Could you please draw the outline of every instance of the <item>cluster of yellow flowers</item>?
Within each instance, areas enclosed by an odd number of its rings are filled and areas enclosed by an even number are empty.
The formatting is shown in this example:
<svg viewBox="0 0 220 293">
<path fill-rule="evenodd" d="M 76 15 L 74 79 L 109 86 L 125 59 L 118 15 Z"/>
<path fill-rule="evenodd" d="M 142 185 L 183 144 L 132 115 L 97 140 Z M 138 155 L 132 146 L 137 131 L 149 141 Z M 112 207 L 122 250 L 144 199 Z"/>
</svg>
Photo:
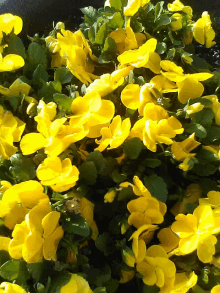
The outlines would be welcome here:
<svg viewBox="0 0 220 293">
<path fill-rule="evenodd" d="M 197 252 L 197 257 L 200 262 L 219 269 L 219 257 L 217 253 L 220 230 L 220 193 L 218 185 L 206 191 L 200 185 L 206 174 L 191 173 L 198 162 L 205 168 L 207 163 L 211 169 L 207 176 L 219 171 L 220 149 L 220 105 L 217 94 L 211 94 L 206 85 L 217 75 L 206 69 L 201 72 L 193 68 L 194 55 L 178 48 L 179 44 L 172 36 L 178 37 L 183 48 L 195 41 L 209 48 L 214 45 L 215 35 L 208 12 L 204 12 L 199 20 L 194 23 L 192 8 L 176 0 L 168 5 L 164 17 L 170 16 L 168 24 L 159 29 L 168 31 L 168 35 L 178 53 L 176 59 L 168 54 L 165 56 L 158 48 L 166 43 L 159 42 L 153 30 L 151 34 L 140 24 L 133 24 L 144 16 L 140 15 L 147 7 L 151 12 L 150 0 L 127 0 L 125 8 L 115 2 L 106 0 L 104 11 L 88 32 L 66 30 L 62 23 L 43 41 L 33 41 L 40 53 L 35 55 L 37 61 L 31 63 L 31 49 L 27 55 L 27 62 L 19 55 L 7 53 L 7 36 L 20 33 L 22 29 L 21 17 L 5 14 L 0 16 L 0 73 L 11 71 L 12 79 L 0 85 L 2 104 L 0 108 L 0 174 L 7 169 L 0 187 L 0 218 L 6 232 L 0 236 L 0 252 L 7 252 L 11 261 L 22 261 L 29 265 L 48 261 L 55 262 L 51 275 L 59 278 L 57 271 L 67 270 L 66 280 L 53 291 L 44 291 L 51 293 L 58 292 L 92 293 L 92 288 L 99 287 L 93 292 L 105 292 L 102 287 L 108 288 L 111 273 L 107 272 L 107 280 L 101 282 L 96 275 L 102 271 L 94 267 L 96 257 L 89 268 L 89 255 L 98 254 L 94 247 L 84 256 L 81 249 L 91 241 L 105 256 L 109 257 L 108 245 L 114 245 L 113 253 L 121 249 L 122 260 L 116 271 L 117 279 L 112 279 L 119 285 L 131 281 L 136 275 L 143 279 L 144 286 L 154 286 L 159 293 L 188 293 L 199 281 L 199 269 L 179 269 L 176 258 Z M 1 270 L 4 263 L 0 264 L 0 276 L 14 283 L 4 282 L 0 283 L 0 292 L 11 293 L 16 292 L 27 293 L 30 288 L 15 277 L 7 279 Z M 43 52 L 50 61 L 50 70 L 59 67 L 55 72 L 57 87 L 50 81 L 40 59 Z M 15 171 L 26 167 L 24 162 L 29 162 L 35 174 L 17 178 Z M 59 69 L 63 69 L 62 74 L 70 75 L 76 84 L 63 87 L 66 82 L 59 82 Z M 120 229 L 112 234 L 119 234 L 116 242 L 112 241 L 111 224 L 108 217 L 113 217 Z M 103 60 L 97 55 L 107 53 L 112 43 L 114 60 Z M 160 2 L 155 10 L 155 27 L 160 27 L 157 21 L 163 9 Z M 91 41 L 92 30 L 103 37 L 103 48 L 100 42 Z M 123 24 L 106 26 L 115 14 Z M 160 198 L 160 192 L 167 195 L 169 187 L 173 192 L 168 200 Z M 87 19 L 91 24 L 95 15 L 89 7 Z M 58 252 L 60 247 L 70 255 L 61 259 Z M 216 281 L 211 293 L 219 293 L 220 285 Z M 21 78 L 13 71 L 25 66 Z M 212 143 L 204 139 L 211 127 Z M 161 165 L 158 177 L 151 169 Z M 61 111 L 60 101 L 64 103 L 68 111 Z M 108 232 L 101 226 L 101 222 L 109 224 Z M 172 202 L 172 195 L 177 195 L 179 202 Z M 109 263 L 117 263 L 118 254 Z M 134 155 L 136 140 L 139 153 Z M 106 264 L 103 274 L 110 269 L 110 265 Z M 168 176 L 169 170 L 171 165 L 174 175 Z M 103 25 L 101 16 L 109 18 Z M 182 66 L 176 61 L 179 53 Z M 187 208 L 188 203 L 193 209 L 191 214 Z M 204 152 L 209 159 L 201 158 Z M 77 274 L 82 268 L 83 277 Z M 218 181 L 213 175 L 211 182 Z M 171 177 L 178 178 L 177 184 Z M 106 211 L 111 203 L 113 208 Z M 38 282 L 33 288 L 42 285 Z M 65 93 L 70 90 L 69 98 Z M 197 122 L 198 116 L 202 125 Z M 34 73 L 29 73 L 34 67 Z"/>
</svg>

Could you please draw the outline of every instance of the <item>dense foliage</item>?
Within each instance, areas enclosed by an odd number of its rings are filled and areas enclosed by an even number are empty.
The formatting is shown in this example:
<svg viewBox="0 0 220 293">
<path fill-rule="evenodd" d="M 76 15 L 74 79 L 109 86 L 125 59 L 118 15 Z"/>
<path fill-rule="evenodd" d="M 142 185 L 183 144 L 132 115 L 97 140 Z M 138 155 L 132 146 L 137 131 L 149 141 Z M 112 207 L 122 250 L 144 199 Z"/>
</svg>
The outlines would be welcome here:
<svg viewBox="0 0 220 293">
<path fill-rule="evenodd" d="M 22 29 L 22 21 L 20 17 L 9 14 L 0 15 L 0 179 L 0 292 L 79 293 L 112 293 L 116 292 L 165 293 L 215 293 L 220 292 L 220 193 L 219 179 L 220 155 L 220 103 L 218 99 L 220 84 L 220 74 L 205 60 L 195 53 L 195 43 L 211 48 L 215 43 L 215 35 L 209 13 L 204 11 L 200 19 L 194 19 L 192 8 L 176 0 L 166 8 L 163 1 L 135 0 L 108 0 L 104 7 L 97 10 L 91 7 L 83 8 L 84 20 L 77 32 L 66 31 L 64 23 L 58 22 L 47 37 L 32 36 L 27 51 L 18 35 Z"/>
</svg>

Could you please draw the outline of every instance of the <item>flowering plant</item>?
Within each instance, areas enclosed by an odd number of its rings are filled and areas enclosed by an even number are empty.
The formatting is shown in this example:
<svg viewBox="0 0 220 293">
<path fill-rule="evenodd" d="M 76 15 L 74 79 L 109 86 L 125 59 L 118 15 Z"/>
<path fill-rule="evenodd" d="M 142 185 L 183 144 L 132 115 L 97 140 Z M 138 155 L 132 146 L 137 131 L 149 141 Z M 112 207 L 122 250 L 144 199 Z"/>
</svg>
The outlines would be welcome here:
<svg viewBox="0 0 220 293">
<path fill-rule="evenodd" d="M 83 8 L 84 20 L 77 32 L 71 32 L 59 21 L 48 36 L 29 37 L 30 43 L 27 49 L 19 37 L 23 24 L 21 18 L 7 13 L 0 16 L 0 221 L 0 292 L 79 293 L 149 292 L 174 293 L 215 293 L 220 291 L 220 192 L 219 178 L 220 156 L 220 104 L 219 100 L 220 74 L 208 62 L 197 55 L 195 48 L 196 41 L 210 49 L 215 43 L 215 32 L 208 12 L 204 12 L 199 20 L 194 20 L 192 8 L 176 0 L 164 8 L 164 2 L 144 0 L 107 0 L 103 8 L 97 10 L 91 7 Z"/>
</svg>

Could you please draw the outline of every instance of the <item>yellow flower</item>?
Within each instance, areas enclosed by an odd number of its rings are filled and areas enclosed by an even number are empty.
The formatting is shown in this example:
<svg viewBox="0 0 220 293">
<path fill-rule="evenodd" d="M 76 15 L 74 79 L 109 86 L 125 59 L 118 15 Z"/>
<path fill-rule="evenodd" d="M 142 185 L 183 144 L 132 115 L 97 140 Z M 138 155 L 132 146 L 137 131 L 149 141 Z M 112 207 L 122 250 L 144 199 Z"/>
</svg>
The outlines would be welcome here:
<svg viewBox="0 0 220 293">
<path fill-rule="evenodd" d="M 2 159 L 6 159 L 8 160 L 12 155 L 16 153 L 17 149 L 18 148 L 13 145 L 14 142 L 19 142 L 20 140 L 26 124 L 16 117 L 9 111 L 5 111 L 3 107 L 0 104 L 0 155 Z"/>
<path fill-rule="evenodd" d="M 169 3 L 167 7 L 168 7 L 168 10 L 174 12 L 178 11 L 182 11 L 188 15 L 190 19 L 191 17 L 192 19 L 192 8 L 189 6 L 184 6 L 179 0 L 175 0 L 173 3 Z"/>
<path fill-rule="evenodd" d="M 118 61 L 122 64 L 129 64 L 137 68 L 144 67 L 148 68 L 152 71 L 157 74 L 160 72 L 160 61 L 161 61 L 160 57 L 155 51 L 157 44 L 157 40 L 153 38 L 151 38 L 145 43 L 137 49 L 133 50 L 129 50 L 125 52 L 118 56 Z"/>
<path fill-rule="evenodd" d="M 214 75 L 210 73 L 200 73 L 188 74 L 184 74 L 183 71 L 182 67 L 178 66 L 173 62 L 168 60 L 167 60 L 160 62 L 160 67 L 164 70 L 168 72 L 162 72 L 164 71 L 160 72 L 171 81 L 175 81 L 178 88 L 178 99 L 183 105 L 187 102 L 189 98 L 193 99 L 196 98 L 201 97 L 204 91 L 204 86 L 198 81 L 204 81 L 212 77 Z"/>
<path fill-rule="evenodd" d="M 10 182 L 3 180 L 1 180 L 0 183 L 1 187 L 0 188 L 0 198 L 1 200 L 2 196 L 6 190 L 10 188 L 12 186 Z"/>
<path fill-rule="evenodd" d="M 38 179 L 41 180 L 41 184 L 44 185 L 51 186 L 51 187 L 54 191 L 61 192 L 69 190 L 71 187 L 75 186 L 76 182 L 79 178 L 79 172 L 76 166 L 71 165 L 71 161 L 68 157 L 62 161 L 61 161 L 59 157 L 49 157 L 44 160 L 38 167 L 36 172 L 37 174 Z"/>
<path fill-rule="evenodd" d="M 220 125 L 220 105 L 218 97 L 215 95 L 211 95 L 207 96 L 203 96 L 203 98 L 210 100 L 212 103 L 212 105 L 208 106 L 207 107 L 212 109 L 215 115 L 215 123 L 218 125 Z"/>
<path fill-rule="evenodd" d="M 133 240 L 132 245 L 132 249 L 135 256 L 135 262 L 138 263 L 142 262 L 145 257 L 146 253 L 146 244 L 148 244 L 151 240 L 153 238 L 154 232 L 159 227 L 156 225 L 144 224 L 135 231 L 131 236 L 129 240 Z"/>
<path fill-rule="evenodd" d="M 49 198 L 43 191 L 43 186 L 39 182 L 32 180 L 20 183 L 8 188 L 4 193 L 1 201 L 0 202 L 0 217 L 4 219 L 4 225 L 10 229 L 13 229 L 15 225 L 20 223 L 24 220 L 25 216 L 29 211 L 31 209 L 35 206 L 39 204 L 43 200 L 47 200 L 49 203 Z"/>
<path fill-rule="evenodd" d="M 28 263 L 33 263 L 41 261 L 43 259 L 56 261 L 56 252 L 59 242 L 63 236 L 63 229 L 59 224 L 60 212 L 52 211 L 48 201 L 45 200 L 33 208 L 31 210 L 26 216 L 24 221 L 20 224 L 16 224 L 16 225 L 12 233 L 12 239 L 9 245 L 9 253 L 12 258 L 17 259 L 22 258 Z"/>
<path fill-rule="evenodd" d="M 188 115 L 190 115 L 196 113 L 200 111 L 204 108 L 204 104 L 203 106 L 200 102 L 196 102 L 198 103 L 195 103 L 189 106 L 187 105 L 184 109 Z"/>
<path fill-rule="evenodd" d="M 148 3 L 149 3 L 150 0 L 128 0 L 127 6 L 125 7 L 124 8 L 124 15 L 127 16 L 132 16 L 138 11 L 140 7 L 142 7 Z"/>
<path fill-rule="evenodd" d="M 17 36 L 21 31 L 23 26 L 23 22 L 21 18 L 19 16 L 13 15 L 10 13 L 0 14 L 0 23 L 1 31 L 7 33 L 5 34 L 10 34 L 13 29 L 14 29 L 14 32 Z"/>
<path fill-rule="evenodd" d="M 174 250 L 176 251 L 177 246 L 178 248 L 179 242 L 179 237 L 172 231 L 170 227 L 166 228 L 161 229 L 157 235 L 158 238 L 161 244 L 160 243 L 161 248 L 162 246 L 166 252 L 167 253 L 172 252 Z"/>
<path fill-rule="evenodd" d="M 195 140 L 195 132 L 188 137 L 188 138 L 181 142 L 173 142 L 172 147 L 171 145 L 171 150 L 176 160 L 183 160 L 186 158 L 192 158 L 197 154 L 195 153 L 190 153 L 191 151 L 200 145 L 200 143 Z"/>
<path fill-rule="evenodd" d="M 151 198 L 152 197 L 148 189 L 144 186 L 142 182 L 139 178 L 138 176 L 134 176 L 133 179 L 133 183 L 135 184 L 132 184 L 128 182 L 124 182 L 120 184 L 120 187 L 125 188 L 129 186 L 131 186 L 133 189 L 133 193 L 134 191 L 135 195 L 140 196 L 144 196 L 148 198 Z"/>
<path fill-rule="evenodd" d="M 159 201 L 155 198 L 151 197 L 142 196 L 138 198 L 130 201 L 127 205 L 128 210 L 131 214 L 128 219 L 128 223 L 129 225 L 133 225 L 137 228 L 138 228 L 145 224 L 160 224 L 164 221 L 164 217 L 163 217 L 166 212 L 167 208 L 166 209 L 166 204 Z"/>
<path fill-rule="evenodd" d="M 200 198 L 199 200 L 199 204 L 202 205 L 209 205 L 214 208 L 220 207 L 220 192 L 216 191 L 210 191 L 209 193 L 208 191 L 207 198 Z"/>
<path fill-rule="evenodd" d="M 217 241 L 216 237 L 212 235 L 218 233 L 218 227 L 216 227 L 215 217 L 211 208 L 209 205 L 201 205 L 196 208 L 192 214 L 184 215 L 180 214 L 175 217 L 176 221 L 171 226 L 172 231 L 176 233 L 180 237 L 179 248 L 179 252 L 184 255 L 192 252 L 196 250 L 199 260 L 205 263 L 210 263 L 215 252 L 215 245 Z"/>
<path fill-rule="evenodd" d="M 110 37 L 115 40 L 115 41 L 117 45 L 117 50 L 119 54 L 119 55 L 128 50 L 135 49 L 136 49 L 143 44 L 144 41 L 146 41 L 146 36 L 142 33 L 134 33 L 131 27 L 130 26 L 130 20 L 129 18 L 126 24 L 126 30 L 125 30 L 122 28 L 117 29 L 117 30 L 110 33 L 109 37 Z"/>
<path fill-rule="evenodd" d="M 117 69 L 111 74 L 105 74 L 101 75 L 99 79 L 95 79 L 87 88 L 86 91 L 87 95 L 88 93 L 92 93 L 95 95 L 99 94 L 101 98 L 107 95 L 112 92 L 121 85 L 123 84 L 125 78 L 133 68 L 132 66 L 128 66 L 126 67 Z"/>
<path fill-rule="evenodd" d="M 174 13 L 172 16 L 172 20 L 170 25 L 171 29 L 171 30 L 176 31 L 181 29 L 182 27 L 182 15 L 178 13 Z"/>
<path fill-rule="evenodd" d="M 195 161 L 196 163 L 196 159 L 188 157 L 183 160 L 183 161 L 178 167 L 185 172 L 192 169 L 194 166 Z"/>
<path fill-rule="evenodd" d="M 42 100 L 41 100 L 38 106 L 39 111 L 38 115 L 34 119 L 38 123 L 37 127 L 38 133 L 30 133 L 25 135 L 20 142 L 20 146 L 21 150 L 24 155 L 28 155 L 33 153 L 42 148 L 45 148 L 45 153 L 51 156 L 57 156 L 70 146 L 73 143 L 82 139 L 88 134 L 88 130 L 85 130 L 82 125 L 77 125 L 70 119 L 69 123 L 67 122 L 67 118 L 62 118 L 56 119 L 52 121 L 55 117 L 56 113 L 56 104 L 51 102 L 46 105 Z"/>
<path fill-rule="evenodd" d="M 135 271 L 134 270 L 124 271 L 126 270 L 121 270 L 121 278 L 119 282 L 119 283 L 123 283 L 121 284 L 129 282 L 135 275 Z"/>
<path fill-rule="evenodd" d="M 0 292 L 3 293 L 27 293 L 22 287 L 16 284 L 13 284 L 8 282 L 4 282 L 0 284 Z"/>
<path fill-rule="evenodd" d="M 185 205 L 188 203 L 196 203 L 201 200 L 200 199 L 202 195 L 202 190 L 200 186 L 198 184 L 192 183 L 187 188 L 183 199 L 181 202 L 177 202 L 170 210 L 174 216 L 178 215 L 179 214 L 186 214 L 186 212 Z"/>
<path fill-rule="evenodd" d="M 202 13 L 202 17 L 196 21 L 193 32 L 193 35 L 194 37 L 197 42 L 203 45 L 205 44 L 207 49 L 208 48 L 209 48 L 217 43 L 212 40 L 215 38 L 215 33 L 212 27 L 210 16 L 207 11 L 206 11 Z"/>
<path fill-rule="evenodd" d="M 71 277 L 67 284 L 64 285 L 60 287 L 60 293 L 67 293 L 71 292 L 76 293 L 92 293 L 92 291 L 90 287 L 89 286 L 88 282 L 82 277 L 76 274 L 69 273 Z"/>
<path fill-rule="evenodd" d="M 1 52 L 0 55 L 0 72 L 10 71 L 18 69 L 24 66 L 25 63 L 23 58 L 21 56 L 14 54 L 9 54 L 4 57 L 3 58 Z"/>
<path fill-rule="evenodd" d="M 117 193 L 116 190 L 111 190 L 107 192 L 104 197 L 104 203 L 112 203 L 113 202 L 115 198 Z"/>
<path fill-rule="evenodd" d="M 123 143 L 129 135 L 131 126 L 130 118 L 126 118 L 122 123 L 121 118 L 121 117 L 122 116 L 118 115 L 113 118 L 113 119 L 109 127 L 103 127 L 101 131 L 102 138 L 99 140 L 96 139 L 95 142 L 100 145 L 94 150 L 97 150 L 101 152 L 105 150 L 107 147 L 107 150 L 113 149 L 118 147 L 123 144 Z M 110 145 L 110 147 L 107 146 Z"/>
<path fill-rule="evenodd" d="M 220 291 L 220 285 L 216 285 L 216 286 L 212 288 L 211 293 L 219 293 Z"/>
<path fill-rule="evenodd" d="M 154 246 L 149 247 L 146 252 L 146 256 L 144 257 L 143 261 L 137 264 L 137 271 L 143 275 L 143 282 L 147 285 L 152 286 L 156 284 L 160 288 L 166 285 L 166 283 L 170 281 L 175 275 L 176 271 L 176 268 L 174 263 L 168 259 L 167 253 L 165 251 L 161 246 L 157 245 L 152 245 Z"/>
<path fill-rule="evenodd" d="M 194 287 L 196 285 L 198 277 L 197 276 L 194 272 L 192 272 L 188 275 L 184 272 L 182 273 L 176 273 L 175 278 L 174 284 L 172 289 L 166 290 L 165 288 L 160 291 L 160 293 L 185 293 L 189 292 L 190 288 Z"/>
</svg>

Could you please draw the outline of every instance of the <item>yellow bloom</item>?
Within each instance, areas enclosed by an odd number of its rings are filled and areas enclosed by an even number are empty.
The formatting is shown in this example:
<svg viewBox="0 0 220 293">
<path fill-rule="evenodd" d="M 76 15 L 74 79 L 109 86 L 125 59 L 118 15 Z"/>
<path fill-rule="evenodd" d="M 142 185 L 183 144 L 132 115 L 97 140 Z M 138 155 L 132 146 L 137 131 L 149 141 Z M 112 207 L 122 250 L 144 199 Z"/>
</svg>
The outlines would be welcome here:
<svg viewBox="0 0 220 293">
<path fill-rule="evenodd" d="M 133 225 L 137 228 L 138 228 L 145 224 L 159 224 L 163 222 L 164 221 L 164 217 L 163 217 L 166 212 L 167 208 L 166 209 L 166 204 L 159 201 L 155 198 L 151 197 L 142 196 L 138 198 L 130 201 L 127 205 L 128 210 L 131 214 L 128 219 L 128 223 L 129 225 Z"/>
<path fill-rule="evenodd" d="M 179 0 L 175 0 L 173 3 L 169 3 L 167 7 L 168 7 L 168 10 L 174 12 L 178 11 L 182 11 L 187 14 L 191 19 L 192 17 L 192 8 L 189 6 L 184 6 Z"/>
<path fill-rule="evenodd" d="M 122 275 L 120 280 L 119 283 L 126 283 L 130 281 L 135 276 L 135 272 L 134 270 L 126 271 L 128 270 L 124 271 L 126 270 L 121 270 L 121 275 Z"/>
<path fill-rule="evenodd" d="M 79 172 L 76 166 L 71 165 L 71 161 L 68 157 L 62 161 L 61 161 L 59 157 L 49 157 L 44 160 L 38 167 L 36 172 L 37 174 L 38 179 L 41 180 L 41 184 L 44 185 L 51 186 L 51 187 L 54 191 L 61 192 L 69 190 L 71 187 L 75 186 L 77 180 L 78 180 L 79 176 Z"/>
<path fill-rule="evenodd" d="M 200 111 L 204 108 L 204 104 L 203 106 L 200 102 L 196 102 L 198 103 L 195 103 L 189 106 L 187 105 L 184 109 L 188 115 L 190 115 L 196 113 Z"/>
<path fill-rule="evenodd" d="M 26 124 L 16 117 L 9 111 L 5 111 L 3 107 L 0 104 L 0 155 L 2 159 L 6 159 L 8 160 L 12 155 L 16 153 L 17 149 L 18 148 L 13 145 L 14 142 L 19 142 L 20 140 Z"/>
<path fill-rule="evenodd" d="M 212 288 L 211 293 L 219 293 L 220 291 L 220 285 L 216 285 L 216 286 Z"/>
<path fill-rule="evenodd" d="M 194 287 L 196 285 L 198 277 L 197 276 L 194 272 L 192 272 L 188 275 L 184 272 L 182 273 L 176 273 L 175 277 L 175 281 L 173 285 L 173 289 L 165 290 L 167 289 L 163 289 L 159 292 L 162 293 L 185 293 L 189 292 L 190 288 Z"/>
<path fill-rule="evenodd" d="M 1 52 L 0 55 L 0 72 L 10 71 L 18 69 L 24 66 L 25 63 L 23 58 L 21 56 L 14 54 L 9 54 L 4 57 L 3 58 Z"/>
<path fill-rule="evenodd" d="M 14 32 L 16 35 L 20 33 L 22 29 L 23 25 L 23 21 L 22 20 L 19 16 L 13 15 L 10 13 L 0 14 L 0 23 L 1 31 L 7 33 L 5 34 L 10 34 L 13 29 L 14 29 Z"/>
<path fill-rule="evenodd" d="M 63 230 L 59 223 L 60 213 L 55 211 L 51 211 L 51 208 L 48 202 L 44 200 L 39 204 L 33 208 L 31 210 L 26 216 L 24 221 L 20 224 L 16 224 L 16 225 L 12 233 L 12 239 L 9 245 L 9 253 L 12 258 L 17 259 L 22 258 L 28 263 L 33 263 L 41 261 L 43 259 L 56 261 L 56 252 L 59 242 L 63 236 Z"/>
<path fill-rule="evenodd" d="M 15 224 L 21 223 L 24 219 L 26 214 L 28 213 L 30 209 L 39 204 L 41 201 L 46 199 L 49 203 L 49 197 L 43 192 L 43 188 L 41 184 L 36 181 L 32 180 L 20 183 L 8 188 L 4 193 L 1 201 L 0 202 L 0 217 L 4 219 L 4 225 L 10 229 L 14 228 Z M 31 196 L 29 196 L 30 194 L 31 192 Z"/>
<path fill-rule="evenodd" d="M 103 127 L 101 131 L 102 138 L 99 140 L 96 139 L 95 142 L 100 145 L 94 150 L 97 150 L 101 152 L 105 150 L 106 148 L 109 150 L 112 149 L 119 147 L 126 139 L 129 135 L 131 126 L 130 120 L 131 119 L 127 118 L 122 122 L 120 117 L 122 116 L 118 115 L 113 118 L 112 122 L 109 127 Z M 107 148 L 107 146 L 110 145 L 110 147 Z"/>
<path fill-rule="evenodd" d="M 27 293 L 22 287 L 16 284 L 13 284 L 8 282 L 4 282 L 0 284 L 0 292 L 3 293 Z"/>
<path fill-rule="evenodd" d="M 161 244 L 159 245 L 163 247 L 166 252 L 167 253 L 171 252 L 177 248 L 179 244 L 179 237 L 172 231 L 170 227 L 166 228 L 161 229 L 157 235 L 158 238 Z"/>
<path fill-rule="evenodd" d="M 67 293 L 71 292 L 76 293 L 92 293 L 92 291 L 90 287 L 89 286 L 88 282 L 82 277 L 76 274 L 69 273 L 71 277 L 67 284 L 64 285 L 60 287 L 60 293 Z"/>
<path fill-rule="evenodd" d="M 104 203 L 112 203 L 113 202 L 115 198 L 117 193 L 116 190 L 113 190 L 109 191 L 105 194 L 104 199 Z"/>
<path fill-rule="evenodd" d="M 192 169 L 196 160 L 196 159 L 188 157 L 183 160 L 183 161 L 178 167 L 185 172 Z"/>
<path fill-rule="evenodd" d="M 39 111 L 38 115 L 34 119 L 38 123 L 37 127 L 38 133 L 30 133 L 25 135 L 20 142 L 20 146 L 21 150 L 24 155 L 28 155 L 33 153 L 42 148 L 45 148 L 45 153 L 51 156 L 57 156 L 70 146 L 73 143 L 82 139 L 88 134 L 88 130 L 85 130 L 82 125 L 77 125 L 70 119 L 69 123 L 67 122 L 67 118 L 60 118 L 54 120 L 56 113 L 56 104 L 51 102 L 46 105 L 42 100 L 41 100 L 38 106 Z"/>
<path fill-rule="evenodd" d="M 186 158 L 192 158 L 197 154 L 195 153 L 189 153 L 198 146 L 201 144 L 195 140 L 195 132 L 188 137 L 188 138 L 181 142 L 173 142 L 172 147 L 171 145 L 171 150 L 176 160 L 183 160 Z"/>
<path fill-rule="evenodd" d="M 144 186 L 142 182 L 139 178 L 138 176 L 134 176 L 133 179 L 133 183 L 135 184 L 132 184 L 128 182 L 124 182 L 120 184 L 120 187 L 125 188 L 129 186 L 131 186 L 133 189 L 133 193 L 134 191 L 135 195 L 140 196 L 144 196 L 148 198 L 151 198 L 152 197 L 148 189 Z"/>
<path fill-rule="evenodd" d="M 204 86 L 198 81 L 204 81 L 212 77 L 214 75 L 210 73 L 200 73 L 188 74 L 184 74 L 183 71 L 182 67 L 178 66 L 173 62 L 168 60 L 160 61 L 160 65 L 163 70 L 164 70 L 168 72 L 162 72 L 164 71 L 160 72 L 171 81 L 176 82 L 176 84 L 178 88 L 178 99 L 183 105 L 187 102 L 189 98 L 193 99 L 196 98 L 201 97 L 204 91 Z"/>
<path fill-rule="evenodd" d="M 133 50 L 129 50 L 125 52 L 118 56 L 118 61 L 122 64 L 129 64 L 137 68 L 144 67 L 148 68 L 152 71 L 157 74 L 160 72 L 160 61 L 161 61 L 160 57 L 155 51 L 157 44 L 157 40 L 153 38 L 151 38 L 145 43 L 137 49 Z"/>
<path fill-rule="evenodd" d="M 109 37 L 110 37 L 115 40 L 115 41 L 117 45 L 117 50 L 119 54 L 119 55 L 128 50 L 135 49 L 136 49 L 143 44 L 144 41 L 146 41 L 146 36 L 142 33 L 134 33 L 131 27 L 130 26 L 130 20 L 129 18 L 126 24 L 126 30 L 125 30 L 122 28 L 117 29 L 117 30 L 110 33 Z"/>
<path fill-rule="evenodd" d="M 142 7 L 148 3 L 149 3 L 150 0 L 128 0 L 127 6 L 125 7 L 124 8 L 124 15 L 127 16 L 132 16 L 138 11 L 140 7 Z"/>
<path fill-rule="evenodd" d="M 104 97 L 115 90 L 117 88 L 124 83 L 124 78 L 125 78 L 133 68 L 132 66 L 126 66 L 128 67 L 121 68 L 116 70 L 110 74 L 105 74 L 101 75 L 99 79 L 95 79 L 87 88 L 86 91 L 87 95 L 88 93 L 92 93 L 95 95 L 99 94 L 101 96 L 99 97 Z"/>
<path fill-rule="evenodd" d="M 202 190 L 200 186 L 198 184 L 192 183 L 187 188 L 183 199 L 181 202 L 177 202 L 170 210 L 174 216 L 178 215 L 179 214 L 186 214 L 186 212 L 185 205 L 188 203 L 196 203 L 201 200 L 200 199 L 202 195 Z"/>
<path fill-rule="evenodd" d="M 176 31 L 181 29 L 182 27 L 182 15 L 178 13 L 174 13 L 172 16 L 172 20 L 170 25 L 171 29 L 171 30 Z"/>
<path fill-rule="evenodd" d="M 180 253 L 184 255 L 192 252 L 196 250 L 199 260 L 205 263 L 210 263 L 215 252 L 215 245 L 217 241 L 216 237 L 212 235 L 218 233 L 218 229 L 216 226 L 215 218 L 212 210 L 209 205 L 202 205 L 197 207 L 194 211 L 192 215 L 190 214 L 186 215 L 180 214 L 175 217 L 176 221 L 172 224 L 171 229 L 180 237 L 179 248 Z"/>
<path fill-rule="evenodd" d="M 131 236 L 129 240 L 133 240 L 132 245 L 132 249 L 135 256 L 135 262 L 138 263 L 142 262 L 146 254 L 146 244 L 148 244 L 151 240 L 153 238 L 154 232 L 159 227 L 156 225 L 144 224 L 135 231 Z"/>
<path fill-rule="evenodd" d="M 210 191 L 209 193 L 208 191 L 207 198 L 200 198 L 199 200 L 199 204 L 202 205 L 209 205 L 214 208 L 220 207 L 220 192 L 216 191 Z"/>
<path fill-rule="evenodd" d="M 210 16 L 207 11 L 206 11 L 202 13 L 202 17 L 196 21 L 193 32 L 193 35 L 194 37 L 197 42 L 203 45 L 205 44 L 207 49 L 208 48 L 209 48 L 217 43 L 212 40 L 215 38 L 215 33 L 212 27 Z"/>
<path fill-rule="evenodd" d="M 167 253 L 165 251 L 161 246 L 157 245 L 152 245 L 154 246 L 149 247 L 146 252 L 146 256 L 144 257 L 143 261 L 137 264 L 137 271 L 143 275 L 143 282 L 147 285 L 152 286 L 156 284 L 160 288 L 166 285 L 166 283 L 170 281 L 170 279 L 174 277 L 176 272 L 176 268 L 174 263 L 168 259 Z"/>
</svg>

